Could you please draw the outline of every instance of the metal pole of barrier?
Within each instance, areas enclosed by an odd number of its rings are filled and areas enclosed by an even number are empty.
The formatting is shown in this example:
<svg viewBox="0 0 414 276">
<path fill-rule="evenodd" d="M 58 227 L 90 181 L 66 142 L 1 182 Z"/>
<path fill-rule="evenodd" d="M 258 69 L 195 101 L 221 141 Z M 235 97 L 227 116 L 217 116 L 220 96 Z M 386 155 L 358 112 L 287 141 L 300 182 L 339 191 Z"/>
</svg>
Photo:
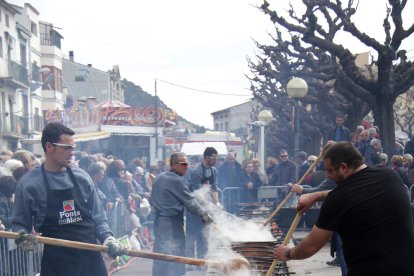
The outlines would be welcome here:
<svg viewBox="0 0 414 276">
<path fill-rule="evenodd" d="M 411 185 L 410 190 L 410 201 L 413 205 L 414 201 L 414 197 L 413 199 L 414 196 L 413 194 L 414 192 L 414 185 Z"/>
<path fill-rule="evenodd" d="M 242 188 L 236 187 L 228 187 L 224 189 L 223 190 L 223 195 L 224 199 L 223 201 L 225 205 L 228 209 L 227 211 L 231 213 L 235 211 L 237 212 L 240 201 L 240 189 Z M 237 208 L 233 208 L 236 207 L 238 207 Z M 232 210 L 235 209 L 237 210 Z"/>
<path fill-rule="evenodd" d="M 127 201 L 126 202 L 125 198 L 119 206 L 119 219 L 120 223 L 119 224 L 119 233 L 120 237 L 125 235 L 126 220 L 125 219 L 125 205 Z"/>
<path fill-rule="evenodd" d="M 115 237 L 117 236 L 116 229 L 116 211 L 115 213 L 116 209 L 116 205 L 117 203 L 116 201 L 110 210 L 108 210 L 110 214 L 110 219 L 111 221 L 110 228 L 113 232 Z"/>
<path fill-rule="evenodd" d="M 0 263 L 0 271 L 4 271 L 4 274 L 7 275 L 6 272 L 7 274 L 6 266 L 8 262 L 7 254 L 6 254 L 7 252 L 5 248 L 5 239 L 0 238 L 0 260 L 3 260 Z"/>
<path fill-rule="evenodd" d="M 222 191 L 219 187 L 217 190 L 218 194 L 219 202 L 222 202 L 224 206 L 223 191 L 223 189 Z"/>
</svg>

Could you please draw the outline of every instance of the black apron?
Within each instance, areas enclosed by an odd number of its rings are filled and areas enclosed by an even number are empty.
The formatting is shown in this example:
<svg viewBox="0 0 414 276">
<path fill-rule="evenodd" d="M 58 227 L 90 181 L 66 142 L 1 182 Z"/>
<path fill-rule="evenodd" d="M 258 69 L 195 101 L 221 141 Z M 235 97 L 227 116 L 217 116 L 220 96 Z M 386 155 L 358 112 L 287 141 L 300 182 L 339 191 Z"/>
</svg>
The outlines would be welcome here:
<svg viewBox="0 0 414 276">
<path fill-rule="evenodd" d="M 179 256 L 185 256 L 185 239 L 184 228 L 183 213 L 179 213 L 174 216 L 160 216 L 156 211 L 154 223 L 154 233 L 155 237 L 153 249 L 153 253 L 160 253 Z M 154 260 L 153 263 L 152 276 L 181 276 L 185 274 L 185 265 L 181 263 L 163 261 L 159 260 Z"/>
<path fill-rule="evenodd" d="M 186 210 L 186 256 L 189 257 L 205 258 L 208 249 L 207 244 L 207 237 L 205 232 L 206 226 L 199 215 L 192 214 L 190 211 Z M 190 187 L 192 192 L 206 185 L 210 186 L 215 183 L 215 180 L 212 168 L 210 167 L 206 168 L 203 164 L 201 164 L 203 173 L 201 181 L 201 185 L 197 185 L 196 187 Z M 206 171 L 208 168 L 210 171 L 210 176 L 206 177 Z M 208 207 L 207 205 L 203 207 Z"/>
<path fill-rule="evenodd" d="M 46 217 L 40 229 L 42 236 L 81 242 L 96 244 L 95 224 L 89 211 L 86 203 L 82 195 L 77 181 L 72 171 L 69 167 L 66 168 L 74 187 L 62 190 L 51 190 L 45 173 L 44 164 L 41 168 L 47 192 L 47 202 Z M 99 276 L 108 275 L 100 252 L 89 251 L 78 249 L 45 245 L 43 255 L 41 267 L 41 276 Z"/>
</svg>

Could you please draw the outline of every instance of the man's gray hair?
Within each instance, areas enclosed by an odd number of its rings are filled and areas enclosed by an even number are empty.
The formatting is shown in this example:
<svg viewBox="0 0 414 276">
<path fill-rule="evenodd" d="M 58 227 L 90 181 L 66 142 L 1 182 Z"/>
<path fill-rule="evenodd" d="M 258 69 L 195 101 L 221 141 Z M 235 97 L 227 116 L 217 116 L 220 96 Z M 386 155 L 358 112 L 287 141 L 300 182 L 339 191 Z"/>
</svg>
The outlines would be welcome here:
<svg viewBox="0 0 414 276">
<path fill-rule="evenodd" d="M 381 153 L 379 156 L 380 160 L 384 161 L 388 161 L 388 155 L 384 153 Z"/>
<path fill-rule="evenodd" d="M 381 144 L 381 141 L 379 139 L 375 139 L 375 138 L 370 141 L 370 146 L 373 146 L 377 144 Z"/>
<path fill-rule="evenodd" d="M 171 166 L 178 161 L 178 159 L 182 157 L 186 157 L 186 154 L 183 152 L 175 152 L 171 154 L 170 161 L 170 166 Z"/>
</svg>

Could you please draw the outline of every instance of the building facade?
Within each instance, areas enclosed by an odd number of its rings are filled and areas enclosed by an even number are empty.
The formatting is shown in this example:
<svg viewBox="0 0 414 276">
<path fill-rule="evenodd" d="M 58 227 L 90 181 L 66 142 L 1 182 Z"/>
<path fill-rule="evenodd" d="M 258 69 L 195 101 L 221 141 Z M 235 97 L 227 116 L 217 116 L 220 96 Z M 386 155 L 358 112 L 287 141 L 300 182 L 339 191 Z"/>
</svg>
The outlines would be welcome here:
<svg viewBox="0 0 414 276">
<path fill-rule="evenodd" d="M 23 7 L 11 4 L 5 1 L 1 0 L 0 5 L 0 135 L 0 148 L 15 150 L 21 148 L 33 150 L 33 144 L 24 142 L 40 135 L 44 125 L 43 114 L 45 110 L 63 109 L 63 105 L 65 101 L 65 95 L 62 88 L 61 73 L 61 61 L 62 57 L 60 43 L 62 37 L 50 23 L 39 21 L 39 12 L 27 2 Z"/>
<path fill-rule="evenodd" d="M 253 115 L 257 113 L 256 110 L 261 106 L 256 100 L 252 100 L 247 102 L 234 106 L 211 113 L 213 117 L 214 123 L 214 130 L 216 131 L 234 133 L 236 136 L 246 138 L 249 133 L 249 123 L 256 120 Z"/>
<path fill-rule="evenodd" d="M 124 89 L 121 83 L 121 77 L 118 64 L 113 66 L 112 70 L 103 71 L 93 67 L 92 64 L 82 64 L 75 61 L 75 56 L 74 51 L 69 51 L 69 59 L 63 59 L 63 79 L 68 89 L 68 95 L 74 100 L 85 98 L 95 98 L 97 103 L 101 103 L 109 101 L 117 101 L 123 104 L 124 100 Z"/>
<path fill-rule="evenodd" d="M 20 34 L 18 37 L 18 31 L 16 17 L 20 14 L 16 7 L 4 1 L 0 1 L 0 96 L 0 138 L 1 148 L 17 148 L 19 139 L 24 137 L 24 133 L 28 131 L 25 121 L 25 116 L 28 112 L 28 108 L 27 93 L 24 92 L 28 89 L 28 54 L 27 43 L 22 43 L 27 32 L 19 26 Z"/>
</svg>

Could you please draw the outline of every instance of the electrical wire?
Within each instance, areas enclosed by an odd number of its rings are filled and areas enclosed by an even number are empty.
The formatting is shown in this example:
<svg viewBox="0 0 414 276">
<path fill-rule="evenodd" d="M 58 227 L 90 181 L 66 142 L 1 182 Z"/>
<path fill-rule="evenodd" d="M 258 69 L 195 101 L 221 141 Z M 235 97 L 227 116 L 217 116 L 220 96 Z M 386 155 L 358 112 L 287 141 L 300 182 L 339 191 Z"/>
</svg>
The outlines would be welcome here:
<svg viewBox="0 0 414 276">
<path fill-rule="evenodd" d="M 158 81 L 178 87 L 189 90 L 196 91 L 202 93 L 213 94 L 218 95 L 233 96 L 250 97 L 253 95 L 241 94 L 232 94 L 228 93 L 216 92 L 192 88 L 178 84 L 163 80 L 159 79 L 155 79 Z"/>
</svg>

